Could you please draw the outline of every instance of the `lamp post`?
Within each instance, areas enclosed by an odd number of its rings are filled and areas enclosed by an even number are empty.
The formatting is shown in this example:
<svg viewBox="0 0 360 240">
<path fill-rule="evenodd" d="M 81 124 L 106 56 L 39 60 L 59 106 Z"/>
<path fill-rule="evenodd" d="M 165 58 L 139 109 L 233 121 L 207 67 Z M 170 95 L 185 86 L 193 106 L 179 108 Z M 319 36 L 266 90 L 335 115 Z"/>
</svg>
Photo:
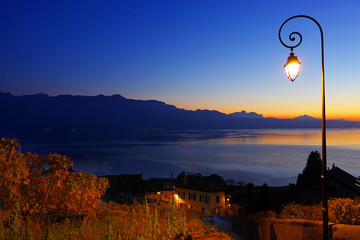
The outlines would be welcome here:
<svg viewBox="0 0 360 240">
<path fill-rule="evenodd" d="M 287 45 L 282 41 L 281 36 L 281 31 L 284 25 L 289 21 L 296 18 L 306 18 L 311 20 L 316 23 L 320 31 L 321 37 L 321 49 L 322 71 L 322 173 L 321 178 L 322 200 L 323 226 L 323 240 L 329 240 L 328 217 L 328 205 L 327 182 L 327 164 L 326 159 L 326 129 L 325 106 L 325 89 L 324 66 L 324 50 L 323 33 L 322 29 L 320 25 L 314 18 L 304 15 L 297 15 L 292 17 L 291 17 L 284 21 L 279 30 L 279 40 L 285 47 L 290 48 L 291 52 L 287 62 L 284 66 L 288 77 L 292 81 L 294 81 L 298 75 L 300 68 L 301 64 L 293 52 L 293 49 L 297 47 L 301 44 L 302 40 L 302 35 L 298 32 L 292 32 L 289 36 L 290 41 L 295 41 L 296 39 L 295 35 L 299 37 L 299 42 L 294 45 Z"/>
</svg>

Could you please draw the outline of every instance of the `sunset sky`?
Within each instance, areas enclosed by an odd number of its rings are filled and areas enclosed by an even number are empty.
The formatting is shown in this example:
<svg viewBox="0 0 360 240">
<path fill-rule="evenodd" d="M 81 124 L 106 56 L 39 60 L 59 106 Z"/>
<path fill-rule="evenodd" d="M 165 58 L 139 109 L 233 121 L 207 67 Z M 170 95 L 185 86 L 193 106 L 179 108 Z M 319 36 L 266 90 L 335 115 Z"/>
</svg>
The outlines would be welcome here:
<svg viewBox="0 0 360 240">
<path fill-rule="evenodd" d="M 321 117 L 321 71 L 320 34 L 316 24 L 307 19 L 294 19 L 283 28 L 283 39 L 287 40 L 289 32 L 298 31 L 303 35 L 303 43 L 293 51 L 302 63 L 300 75 L 293 83 L 287 79 L 283 68 L 290 51 L 281 45 L 278 38 L 279 27 L 289 17 L 300 14 L 312 16 L 320 23 L 324 31 L 325 51 L 325 71 L 327 102 L 327 117 L 360 121 L 360 78 L 358 72 L 360 61 L 360 0 L 278 1 L 260 0 L 207 0 L 201 1 L 189 0 L 132 0 L 108 1 L 76 0 L 28 1 L 6 0 L 0 2 L 0 92 L 9 92 L 15 95 L 45 93 L 50 95 L 69 94 L 79 95 L 120 94 L 127 98 L 138 99 L 155 99 L 190 110 L 207 109 L 229 113 L 243 110 L 256 112 L 268 117 L 294 117 L 305 114 L 317 117 Z"/>
</svg>

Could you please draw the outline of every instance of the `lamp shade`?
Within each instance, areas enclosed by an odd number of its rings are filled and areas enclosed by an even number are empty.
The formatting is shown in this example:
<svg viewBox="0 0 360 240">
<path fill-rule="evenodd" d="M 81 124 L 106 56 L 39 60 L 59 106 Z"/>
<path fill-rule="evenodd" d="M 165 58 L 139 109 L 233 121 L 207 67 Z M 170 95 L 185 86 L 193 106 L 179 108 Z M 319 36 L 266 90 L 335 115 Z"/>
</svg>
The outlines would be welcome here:
<svg viewBox="0 0 360 240">
<path fill-rule="evenodd" d="M 295 57 L 293 52 L 291 52 L 290 55 L 287 60 L 286 64 L 284 65 L 287 76 L 291 81 L 294 81 L 297 77 L 299 73 L 301 63 L 296 56 Z"/>
</svg>

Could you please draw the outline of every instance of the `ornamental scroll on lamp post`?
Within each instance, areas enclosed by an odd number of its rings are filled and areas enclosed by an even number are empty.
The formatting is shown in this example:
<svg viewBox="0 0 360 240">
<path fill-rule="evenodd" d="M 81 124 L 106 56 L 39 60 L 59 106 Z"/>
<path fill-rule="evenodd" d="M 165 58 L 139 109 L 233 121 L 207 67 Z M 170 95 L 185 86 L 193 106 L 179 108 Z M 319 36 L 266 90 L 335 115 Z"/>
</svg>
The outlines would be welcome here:
<svg viewBox="0 0 360 240">
<path fill-rule="evenodd" d="M 298 18 L 304 18 L 309 19 L 316 23 L 320 31 L 321 37 L 321 49 L 322 71 L 322 173 L 321 178 L 322 200 L 323 226 L 323 240 L 329 240 L 328 214 L 328 205 L 327 182 L 327 175 L 326 140 L 326 128 L 325 105 L 325 89 L 324 66 L 324 50 L 323 33 L 322 29 L 320 25 L 314 18 L 304 15 L 297 15 L 292 17 L 291 17 L 284 21 L 279 30 L 279 39 L 283 46 L 290 48 L 291 52 L 285 65 L 284 65 L 286 72 L 288 78 L 292 81 L 296 79 L 299 73 L 301 63 L 293 53 L 293 49 L 297 47 L 301 44 L 302 40 L 302 35 L 298 32 L 292 32 L 289 36 L 290 41 L 295 41 L 296 39 L 294 35 L 299 37 L 298 43 L 294 45 L 287 45 L 282 41 L 281 36 L 281 31 L 285 23 L 293 19 Z"/>
</svg>

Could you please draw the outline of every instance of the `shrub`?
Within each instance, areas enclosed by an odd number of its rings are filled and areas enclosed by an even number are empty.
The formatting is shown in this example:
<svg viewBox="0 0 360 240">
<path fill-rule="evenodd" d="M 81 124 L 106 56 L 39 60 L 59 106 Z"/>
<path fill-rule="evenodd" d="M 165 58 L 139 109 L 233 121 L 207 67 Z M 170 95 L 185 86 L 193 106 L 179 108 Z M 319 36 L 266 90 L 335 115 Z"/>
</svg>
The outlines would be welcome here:
<svg viewBox="0 0 360 240">
<path fill-rule="evenodd" d="M 333 198 L 328 201 L 328 207 L 329 221 L 334 223 L 345 224 L 360 224 L 360 198 L 351 199 L 349 198 Z M 288 219 L 297 219 L 318 220 L 322 220 L 321 204 L 318 204 L 310 206 L 291 203 L 290 204 L 284 205 L 280 211 L 279 218 Z"/>
<path fill-rule="evenodd" d="M 271 210 L 267 210 L 265 214 L 267 218 L 276 218 L 277 217 L 277 213 L 275 211 Z"/>
<path fill-rule="evenodd" d="M 349 198 L 334 198 L 329 200 L 329 219 L 330 221 L 335 223 L 350 224 L 356 224 L 356 225 L 360 224 L 360 198 L 351 199 Z"/>
</svg>

